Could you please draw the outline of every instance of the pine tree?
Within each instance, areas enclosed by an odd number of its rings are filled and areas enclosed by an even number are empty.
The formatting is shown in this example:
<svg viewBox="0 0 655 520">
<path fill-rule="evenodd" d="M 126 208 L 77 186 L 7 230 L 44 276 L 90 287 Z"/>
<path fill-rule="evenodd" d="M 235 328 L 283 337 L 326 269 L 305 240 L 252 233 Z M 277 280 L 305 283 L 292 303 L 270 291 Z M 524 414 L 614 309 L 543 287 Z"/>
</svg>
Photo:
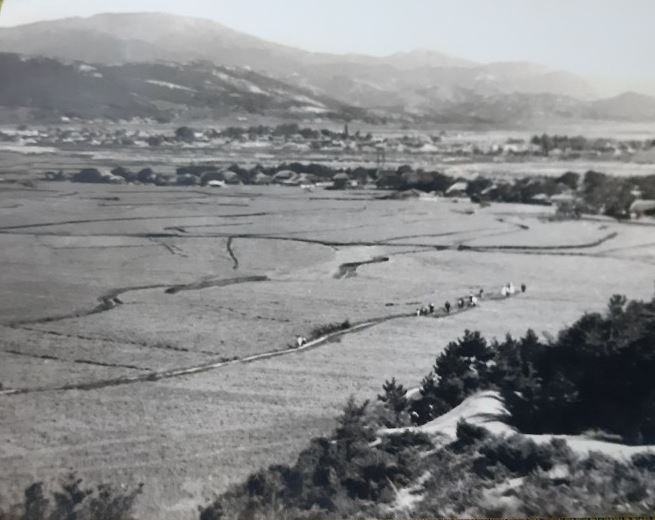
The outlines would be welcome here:
<svg viewBox="0 0 655 520">
<path fill-rule="evenodd" d="M 338 425 L 335 431 L 335 436 L 338 443 L 345 448 L 346 454 L 346 459 L 352 458 L 358 450 L 360 444 L 370 442 L 374 437 L 373 430 L 366 419 L 366 413 L 369 402 L 367 399 L 359 406 L 352 395 L 347 402 L 342 414 L 337 420 Z"/>
<path fill-rule="evenodd" d="M 391 381 L 384 381 L 383 388 L 384 394 L 378 396 L 378 400 L 382 401 L 387 409 L 393 414 L 394 420 L 393 426 L 400 426 L 402 423 L 401 417 L 402 413 L 406 411 L 408 407 L 407 391 L 402 384 L 397 383 L 394 376 Z"/>
<path fill-rule="evenodd" d="M 448 405 L 438 396 L 439 392 L 439 387 L 436 381 L 434 374 L 430 372 L 422 381 L 419 391 L 420 397 L 412 401 L 410 406 L 412 423 L 423 424 L 435 418 L 449 410 Z"/>
</svg>

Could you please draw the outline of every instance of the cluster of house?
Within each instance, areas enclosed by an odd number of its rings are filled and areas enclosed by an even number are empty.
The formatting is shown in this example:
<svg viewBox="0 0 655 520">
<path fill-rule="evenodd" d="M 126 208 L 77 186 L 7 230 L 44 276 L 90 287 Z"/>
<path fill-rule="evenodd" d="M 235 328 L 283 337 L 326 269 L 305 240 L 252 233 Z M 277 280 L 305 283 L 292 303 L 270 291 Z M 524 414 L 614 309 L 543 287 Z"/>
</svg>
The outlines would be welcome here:
<svg viewBox="0 0 655 520">
<path fill-rule="evenodd" d="M 271 184 L 296 187 L 305 186 L 331 187 L 340 184 L 338 179 L 344 177 L 350 178 L 345 174 L 338 174 L 331 180 L 327 180 L 322 179 L 315 174 L 303 172 L 299 173 L 291 170 L 281 170 L 273 174 L 267 174 L 261 171 L 255 172 L 246 178 L 238 173 L 228 169 L 218 170 L 209 170 L 199 175 L 191 173 L 178 173 L 177 178 L 177 183 L 187 185 L 194 184 L 215 187 L 238 184 L 271 185 Z"/>
<path fill-rule="evenodd" d="M 440 138 L 425 136 L 374 137 L 371 133 L 364 134 L 321 130 L 300 129 L 277 133 L 274 128 L 262 132 L 234 131 L 226 130 L 218 131 L 214 129 L 196 130 L 185 127 L 179 129 L 173 134 L 165 134 L 139 128 L 123 128 L 79 127 L 65 126 L 63 127 L 41 127 L 32 129 L 23 127 L 13 130 L 0 130 L 0 142 L 8 142 L 21 145 L 52 146 L 106 147 L 125 146 L 146 148 L 150 147 L 167 148 L 212 147 L 218 149 L 269 149 L 299 152 L 307 151 L 368 153 L 417 151 L 424 152 L 439 152 L 433 143 Z"/>
<path fill-rule="evenodd" d="M 162 173 L 146 167 L 136 172 L 122 166 L 109 170 L 94 168 L 85 168 L 75 173 L 49 171 L 44 174 L 45 180 L 58 181 L 69 180 L 73 182 L 119 184 L 131 183 L 140 184 L 221 187 L 227 185 L 249 184 L 256 185 L 276 185 L 311 189 L 318 186 L 327 189 L 344 189 L 357 188 L 372 180 L 369 176 L 372 170 L 361 168 L 345 171 L 333 171 L 326 175 L 281 168 L 262 168 L 258 166 L 248 169 L 235 165 L 225 168 L 195 165 L 180 168 L 174 173 Z M 432 177 L 435 183 L 439 180 L 442 188 L 433 187 L 431 193 L 452 198 L 462 198 L 480 203 L 497 202 L 517 202 L 557 206 L 559 215 L 575 214 L 581 196 L 579 192 L 563 183 L 538 178 L 526 180 L 520 179 L 515 182 L 477 178 L 473 181 L 452 178 L 437 172 L 420 172 L 425 178 L 419 176 L 417 182 L 428 182 Z M 632 192 L 633 201 L 625 213 L 632 218 L 655 215 L 655 200 L 644 199 L 636 187 Z M 395 193 L 387 198 L 407 198 L 421 195 L 426 189 L 418 190 L 407 184 L 396 188 Z M 406 182 L 413 179 L 407 174 L 416 172 L 404 172 L 401 177 L 397 170 L 387 172 Z M 382 171 L 377 171 L 377 183 L 386 182 Z M 523 198 L 526 188 L 532 195 L 528 198 Z M 485 183 L 485 187 L 480 186 L 481 180 Z"/>
<path fill-rule="evenodd" d="M 100 147 L 123 146 L 138 146 L 145 147 L 149 146 L 148 140 L 152 136 L 144 130 L 134 130 L 122 128 L 110 130 L 108 129 L 102 130 L 95 128 L 41 127 L 37 129 L 30 129 L 23 126 L 15 130 L 6 130 L 0 131 L 0 142 L 9 142 L 22 145 L 53 146 L 91 146 Z"/>
<path fill-rule="evenodd" d="M 357 186 L 358 181 L 345 172 L 336 173 L 332 178 L 324 178 L 312 173 L 300 173 L 287 169 L 283 169 L 271 174 L 264 173 L 263 171 L 247 170 L 234 171 L 229 168 L 197 167 L 179 168 L 176 174 L 157 173 L 150 168 L 144 168 L 138 171 L 133 171 L 123 167 L 118 167 L 111 170 L 99 168 L 84 168 L 74 173 L 67 173 L 63 171 L 47 171 L 44 175 L 44 180 L 55 181 L 67 181 L 86 183 L 122 184 L 130 183 L 139 184 L 151 184 L 161 186 L 175 185 L 188 186 L 200 186 L 219 187 L 227 185 L 251 184 L 258 185 L 276 185 L 296 187 L 308 187 L 312 186 L 336 189 L 344 189 Z"/>
<path fill-rule="evenodd" d="M 415 132 L 411 135 L 389 134 L 375 136 L 370 133 L 348 132 L 347 124 L 343 131 L 321 130 L 300 127 L 296 124 L 288 124 L 275 127 L 230 127 L 222 130 L 208 129 L 198 130 L 185 127 L 178 128 L 172 135 L 144 129 L 149 126 L 133 127 L 75 127 L 71 125 L 33 129 L 22 127 L 12 130 L 0 131 L 0 142 L 42 146 L 84 146 L 113 147 L 117 146 L 177 148 L 182 147 L 210 147 L 218 149 L 243 150 L 269 150 L 301 152 L 324 152 L 364 154 L 374 157 L 407 153 L 412 154 L 433 154 L 447 157 L 504 156 L 548 156 L 556 158 L 570 158 L 608 156 L 612 157 L 627 156 L 653 146 L 653 141 L 622 141 L 610 139 L 598 139 L 585 145 L 585 150 L 576 149 L 574 140 L 555 140 L 548 146 L 538 139 L 509 138 L 502 142 L 475 141 L 464 136 L 439 133 Z"/>
</svg>

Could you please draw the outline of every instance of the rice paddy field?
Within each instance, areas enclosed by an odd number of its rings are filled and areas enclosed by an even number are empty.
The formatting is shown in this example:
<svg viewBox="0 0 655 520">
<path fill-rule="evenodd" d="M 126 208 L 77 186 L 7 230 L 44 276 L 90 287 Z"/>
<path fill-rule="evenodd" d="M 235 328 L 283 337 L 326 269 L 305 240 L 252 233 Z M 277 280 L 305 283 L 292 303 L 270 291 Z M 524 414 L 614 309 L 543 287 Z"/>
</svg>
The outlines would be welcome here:
<svg viewBox="0 0 655 520">
<path fill-rule="evenodd" d="M 369 190 L 341 192 L 275 187 L 190 188 L 95 185 L 39 182 L 34 188 L 5 184 L 0 187 L 0 384 L 0 496 L 15 500 L 34 480 L 55 481 L 73 470 L 88 483 L 105 482 L 132 487 L 143 481 L 145 489 L 136 506 L 140 518 L 197 518 L 197 508 L 253 471 L 273 463 L 290 463 L 311 437 L 328 433 L 347 398 L 374 399 L 385 379 L 393 377 L 414 388 L 429 370 L 437 354 L 467 329 L 479 330 L 487 337 L 524 333 L 528 328 L 552 334 L 584 312 L 602 310 L 613 293 L 644 299 L 652 297 L 655 277 L 655 221 L 619 222 L 602 218 L 549 222 L 550 208 L 500 204 L 482 208 L 467 202 L 428 197 L 405 200 L 379 200 L 380 192 Z M 481 306 L 463 312 L 416 318 L 415 308 L 433 302 L 437 307 L 484 288 Z M 353 328 L 302 350 L 289 349 L 297 335 L 311 336 L 314 327 L 348 320 Z M 527 284 L 527 292 L 507 299 L 494 298 L 504 283 Z"/>
</svg>

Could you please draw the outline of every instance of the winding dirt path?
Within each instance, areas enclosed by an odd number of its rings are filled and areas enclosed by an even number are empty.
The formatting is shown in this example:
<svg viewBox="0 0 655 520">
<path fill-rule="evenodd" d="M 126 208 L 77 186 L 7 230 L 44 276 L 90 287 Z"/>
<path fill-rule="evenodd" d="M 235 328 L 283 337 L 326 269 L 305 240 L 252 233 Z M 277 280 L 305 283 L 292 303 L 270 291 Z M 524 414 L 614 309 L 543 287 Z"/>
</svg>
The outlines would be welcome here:
<svg viewBox="0 0 655 520">
<path fill-rule="evenodd" d="M 36 354 L 24 352 L 12 349 L 1 350 L 3 352 L 17 356 L 26 357 L 37 359 L 48 360 L 67 363 L 84 364 L 103 367 L 128 369 L 141 371 L 149 373 L 150 369 L 145 368 L 134 365 L 103 362 L 78 358 L 70 360 L 47 354 Z"/>
<path fill-rule="evenodd" d="M 95 223 L 122 222 L 156 220 L 191 219 L 206 218 L 234 218 L 256 216 L 265 216 L 269 214 L 263 212 L 257 213 L 219 214 L 204 215 L 200 214 L 192 215 L 167 215 L 120 217 L 111 217 L 92 219 L 75 219 L 59 221 L 54 221 L 29 224 L 23 224 L 0 227 L 0 232 L 39 227 L 48 227 L 64 225 L 90 224 Z"/>
<path fill-rule="evenodd" d="M 532 251 L 554 251 L 576 249 L 586 249 L 596 247 L 618 236 L 618 232 L 613 232 L 595 241 L 581 244 L 572 244 L 545 246 L 506 245 L 473 246 L 469 246 L 462 244 L 458 245 L 457 250 L 473 251 L 498 250 L 498 251 L 509 250 Z"/>
<path fill-rule="evenodd" d="M 348 278 L 356 276 L 357 270 L 360 266 L 370 264 L 388 262 L 390 258 L 387 256 L 376 256 L 369 260 L 356 262 L 350 262 L 341 264 L 337 272 L 334 276 L 334 278 L 339 279 Z"/>
<path fill-rule="evenodd" d="M 245 357 L 228 360 L 222 359 L 218 361 L 160 371 L 154 371 L 147 373 L 101 380 L 91 382 L 70 384 L 52 387 L 40 387 L 0 390 L 0 396 L 9 396 L 23 394 L 72 390 L 91 390 L 122 385 L 146 382 L 152 382 L 196 374 L 240 364 L 249 364 L 273 358 L 297 354 L 318 348 L 346 335 L 354 334 L 383 323 L 398 319 L 416 316 L 414 312 L 406 312 L 387 315 L 354 323 L 350 328 L 330 333 L 310 341 L 298 348 L 291 348 L 287 347 Z M 462 309 L 453 309 L 449 314 L 443 310 L 439 310 L 432 315 L 423 318 L 441 319 L 473 310 L 477 307 L 466 307 Z M 498 294 L 488 294 L 483 301 L 495 301 L 508 299 Z"/>
<path fill-rule="evenodd" d="M 14 232 L 13 230 L 44 226 L 41 224 L 33 224 L 0 228 L 0 233 L 9 234 L 22 234 L 32 236 L 63 236 L 67 238 L 76 237 L 120 237 L 156 239 L 169 238 L 185 238 L 189 239 L 208 238 L 213 238 L 265 240 L 278 240 L 321 245 L 334 248 L 343 247 L 374 246 L 397 247 L 411 247 L 428 248 L 438 251 L 462 251 L 475 252 L 498 251 L 552 251 L 578 249 L 586 249 L 596 247 L 618 236 L 616 231 L 595 241 L 577 244 L 565 244 L 546 246 L 512 245 L 469 246 L 462 243 L 439 245 L 431 243 L 399 242 L 389 242 L 385 240 L 367 241 L 342 241 L 326 240 L 280 235 L 275 235 L 252 233 L 161 233 L 108 233 L 84 234 L 37 232 Z M 254 214 L 243 214 L 239 215 L 222 215 L 223 218 L 250 216 Z M 175 227 L 168 227 L 169 230 L 181 230 L 187 228 Z M 62 222 L 46 224 L 49 225 L 58 225 Z M 507 234 L 513 231 L 506 231 L 498 234 Z M 78 223 L 85 223 L 94 221 L 78 221 Z M 181 217 L 185 218 L 197 218 L 195 217 Z"/>
<path fill-rule="evenodd" d="M 236 237 L 230 236 L 227 240 L 226 244 L 226 248 L 229 255 L 233 262 L 233 269 L 235 270 L 239 268 L 239 261 L 234 251 L 233 246 L 234 238 Z"/>
<path fill-rule="evenodd" d="M 60 315 L 47 317 L 16 321 L 6 324 L 8 327 L 16 327 L 35 324 L 50 323 L 67 319 L 78 318 L 84 317 L 108 311 L 115 308 L 123 303 L 120 296 L 131 292 L 138 291 L 164 288 L 166 294 L 175 294 L 182 291 L 195 290 L 199 290 L 211 287 L 221 287 L 235 284 L 268 281 L 270 280 L 267 276 L 261 275 L 259 276 L 248 276 L 226 279 L 221 278 L 219 279 L 210 277 L 186 284 L 179 284 L 175 285 L 165 284 L 153 284 L 132 286 L 114 289 L 100 296 L 98 299 L 100 303 L 91 309 L 82 310 Z"/>
</svg>

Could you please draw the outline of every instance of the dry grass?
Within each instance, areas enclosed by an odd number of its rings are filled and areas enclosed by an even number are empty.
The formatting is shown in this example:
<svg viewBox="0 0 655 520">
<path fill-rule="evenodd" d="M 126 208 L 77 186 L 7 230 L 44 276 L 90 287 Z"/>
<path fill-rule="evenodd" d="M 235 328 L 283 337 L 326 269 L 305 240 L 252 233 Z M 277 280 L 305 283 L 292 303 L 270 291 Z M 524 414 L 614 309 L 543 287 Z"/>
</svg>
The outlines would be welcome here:
<svg viewBox="0 0 655 520">
<path fill-rule="evenodd" d="M 250 364 L 238 364 L 193 376 L 94 390 L 0 396 L 0 416 L 9 418 L 0 425 L 0 465 L 6 470 L 0 481 L 0 494 L 16 494 L 35 479 L 53 480 L 71 466 L 88 482 L 147 483 L 138 505 L 143 518 L 192 518 L 196 506 L 254 470 L 274 462 L 291 462 L 310 436 L 329 432 L 334 416 L 351 393 L 361 399 L 375 397 L 383 380 L 394 376 L 407 386 L 415 386 L 431 365 L 437 352 L 466 328 L 479 329 L 486 337 L 522 333 L 527 327 L 554 332 L 586 310 L 599 310 L 617 290 L 635 299 L 651 296 L 653 241 L 650 229 L 613 225 L 611 230 L 598 230 L 598 223 L 572 222 L 549 225 L 514 205 L 497 205 L 469 216 L 452 211 L 465 205 L 428 201 L 352 201 L 333 191 L 325 201 L 293 189 L 244 187 L 194 194 L 190 190 L 41 183 L 48 192 L 0 192 L 0 206 L 20 204 L 17 208 L 0 210 L 3 226 L 91 219 L 126 219 L 7 230 L 17 234 L 0 234 L 0 323 L 70 314 L 94 308 L 98 297 L 117 287 L 155 284 L 159 287 L 120 294 L 123 304 L 102 313 L 28 325 L 37 331 L 2 327 L 0 350 L 15 350 L 31 355 L 55 355 L 63 361 L 50 361 L 0 352 L 0 379 L 6 387 L 56 385 L 123 375 L 133 369 L 77 364 L 76 359 L 159 370 L 284 348 L 296 334 L 307 334 L 317 325 L 349 319 L 353 323 L 373 317 L 406 313 L 432 301 L 437 305 L 482 287 L 489 293 L 508 281 L 528 283 L 528 293 L 507 301 L 482 302 L 481 308 L 445 319 L 403 318 L 389 321 L 312 350 Z M 592 240 L 613 230 L 620 232 L 615 242 L 580 252 L 583 256 L 437 250 L 423 245 L 454 246 L 462 240 L 498 241 L 544 245 Z M 266 274 L 272 280 L 166 294 L 169 285 L 195 282 L 209 276 L 220 279 Z M 334 279 L 340 264 L 389 255 L 388 262 L 360 266 L 354 278 Z M 308 241 L 238 238 L 231 244 L 240 264 L 236 270 L 225 246 L 229 233 L 285 237 Z M 117 197 L 128 206 L 111 206 L 96 197 Z M 173 233 L 180 237 L 147 239 L 143 233 Z M 530 232 L 507 223 L 516 221 L 531 226 Z M 220 207 L 235 200 L 248 207 Z M 317 244 L 313 240 L 361 245 Z M 241 217 L 215 217 L 220 215 L 249 214 Z"/>
</svg>

